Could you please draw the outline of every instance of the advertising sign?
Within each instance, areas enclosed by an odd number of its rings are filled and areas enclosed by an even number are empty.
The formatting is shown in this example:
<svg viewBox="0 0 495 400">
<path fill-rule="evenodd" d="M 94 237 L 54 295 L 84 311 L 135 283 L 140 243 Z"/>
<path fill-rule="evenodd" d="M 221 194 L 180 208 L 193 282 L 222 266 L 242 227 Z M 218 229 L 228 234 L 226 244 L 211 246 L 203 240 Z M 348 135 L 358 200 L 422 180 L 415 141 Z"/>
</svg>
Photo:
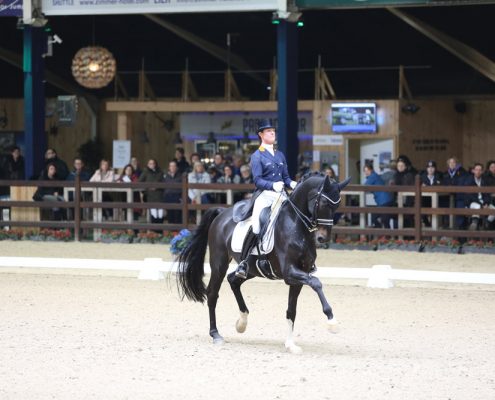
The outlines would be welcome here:
<svg viewBox="0 0 495 400">
<path fill-rule="evenodd" d="M 45 15 L 81 15 L 114 14 L 175 13 L 210 12 L 226 12 L 274 10 L 278 9 L 278 0 L 42 0 L 42 10 Z"/>
<path fill-rule="evenodd" d="M 113 168 L 122 168 L 127 165 L 130 161 L 131 157 L 131 141 L 127 140 L 113 140 Z"/>
<path fill-rule="evenodd" d="M 6 16 L 17 17 L 22 17 L 23 12 L 22 7 L 22 0 L 0 0 L 0 17 Z"/>
</svg>

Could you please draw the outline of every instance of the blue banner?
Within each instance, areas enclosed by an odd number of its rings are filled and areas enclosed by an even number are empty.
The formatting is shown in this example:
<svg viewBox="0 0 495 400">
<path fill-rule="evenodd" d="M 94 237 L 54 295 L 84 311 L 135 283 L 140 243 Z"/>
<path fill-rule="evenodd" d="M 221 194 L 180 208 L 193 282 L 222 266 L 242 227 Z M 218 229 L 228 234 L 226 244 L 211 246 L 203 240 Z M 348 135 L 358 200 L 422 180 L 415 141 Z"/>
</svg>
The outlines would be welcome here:
<svg viewBox="0 0 495 400">
<path fill-rule="evenodd" d="M 22 7 L 22 0 L 0 0 L 0 17 L 6 16 L 17 17 L 22 17 L 23 12 Z"/>
</svg>

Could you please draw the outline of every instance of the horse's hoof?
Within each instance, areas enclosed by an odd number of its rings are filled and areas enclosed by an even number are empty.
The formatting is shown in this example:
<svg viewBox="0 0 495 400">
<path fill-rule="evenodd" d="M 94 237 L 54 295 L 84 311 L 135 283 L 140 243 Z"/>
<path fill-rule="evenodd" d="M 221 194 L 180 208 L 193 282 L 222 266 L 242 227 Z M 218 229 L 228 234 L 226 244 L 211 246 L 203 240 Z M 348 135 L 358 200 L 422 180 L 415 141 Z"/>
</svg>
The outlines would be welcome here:
<svg viewBox="0 0 495 400">
<path fill-rule="evenodd" d="M 340 326 L 338 322 L 335 318 L 332 319 L 327 321 L 327 327 L 330 332 L 335 334 L 340 332 Z"/>
<path fill-rule="evenodd" d="M 302 348 L 298 346 L 293 343 L 288 344 L 287 342 L 285 345 L 287 351 L 291 353 L 292 354 L 300 354 L 303 352 Z"/>
<path fill-rule="evenodd" d="M 248 313 L 246 312 L 242 313 L 241 311 L 240 316 L 241 317 L 237 320 L 236 325 L 236 329 L 238 333 L 244 333 L 247 327 L 248 317 Z"/>
<path fill-rule="evenodd" d="M 220 346 L 224 344 L 225 342 L 223 338 L 221 337 L 215 337 L 217 338 L 213 338 L 213 344 L 217 346 Z"/>
</svg>

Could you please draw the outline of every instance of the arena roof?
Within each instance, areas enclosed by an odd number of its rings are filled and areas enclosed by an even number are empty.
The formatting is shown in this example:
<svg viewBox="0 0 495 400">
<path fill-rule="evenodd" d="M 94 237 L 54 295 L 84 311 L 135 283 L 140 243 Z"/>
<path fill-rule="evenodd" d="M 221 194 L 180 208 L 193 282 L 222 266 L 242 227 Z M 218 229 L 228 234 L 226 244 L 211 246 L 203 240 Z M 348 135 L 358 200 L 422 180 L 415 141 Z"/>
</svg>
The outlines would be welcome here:
<svg viewBox="0 0 495 400">
<path fill-rule="evenodd" d="M 314 10 L 303 12 L 304 26 L 299 31 L 299 98 L 312 99 L 314 88 L 314 69 L 317 64 L 319 55 L 339 98 L 396 98 L 398 93 L 398 65 L 404 65 L 407 79 L 414 96 L 439 96 L 448 95 L 465 96 L 494 94 L 495 85 L 491 81 L 440 46 L 408 25 L 385 9 L 363 9 L 359 10 Z M 226 64 L 192 43 L 188 42 L 142 15 L 104 16 L 51 17 L 49 21 L 52 31 L 62 38 L 63 44 L 54 45 L 54 56 L 46 58 L 46 68 L 71 83 L 76 84 L 70 73 L 71 59 L 79 48 L 94 43 L 107 47 L 115 56 L 125 84 L 132 97 L 137 95 L 137 71 L 144 65 L 156 95 L 160 97 L 178 97 L 180 93 L 180 71 L 184 69 L 187 58 L 192 77 L 201 97 L 221 97 L 224 92 L 222 71 L 226 69 Z M 227 51 L 226 37 L 229 32 L 231 39 L 231 54 L 242 58 L 262 79 L 256 80 L 244 73 L 236 73 L 235 77 L 242 95 L 251 99 L 268 99 L 268 70 L 273 67 L 276 53 L 276 25 L 271 24 L 271 14 L 267 12 L 233 13 L 161 15 L 159 17 Z M 493 46 L 495 5 L 474 5 L 474 6 L 406 8 L 408 13 L 475 49 L 490 59 L 495 59 L 495 50 Z M 5 50 L 22 55 L 22 30 L 16 29 L 17 19 L 3 17 L 0 21 L 0 71 L 2 78 L 0 97 L 23 97 L 23 72 L 1 59 Z M 113 97 L 114 90 L 111 86 L 93 93 L 99 97 Z M 66 94 L 47 83 L 47 96 Z"/>
</svg>

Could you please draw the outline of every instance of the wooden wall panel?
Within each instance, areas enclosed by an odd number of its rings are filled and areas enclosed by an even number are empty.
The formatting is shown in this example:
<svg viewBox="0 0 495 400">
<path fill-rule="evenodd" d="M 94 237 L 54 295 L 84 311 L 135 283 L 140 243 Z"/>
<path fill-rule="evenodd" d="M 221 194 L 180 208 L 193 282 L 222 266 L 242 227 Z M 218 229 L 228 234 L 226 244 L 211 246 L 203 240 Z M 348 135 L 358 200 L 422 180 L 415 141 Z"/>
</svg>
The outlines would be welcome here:
<svg viewBox="0 0 495 400">
<path fill-rule="evenodd" d="M 462 114 L 463 126 L 463 161 L 466 166 L 471 165 L 475 162 L 480 162 L 485 165 L 487 161 L 495 159 L 495 101 L 470 101 L 466 103 L 466 112 Z"/>
<path fill-rule="evenodd" d="M 453 100 L 426 100 L 413 102 L 421 108 L 416 114 L 407 114 L 401 111 L 399 115 L 399 153 L 406 155 L 410 158 L 414 166 L 419 170 L 424 169 L 428 160 L 435 160 L 439 170 L 446 170 L 446 159 L 454 155 L 463 161 L 463 132 L 462 115 L 455 111 Z M 407 103 L 401 102 L 401 107 Z"/>
</svg>

